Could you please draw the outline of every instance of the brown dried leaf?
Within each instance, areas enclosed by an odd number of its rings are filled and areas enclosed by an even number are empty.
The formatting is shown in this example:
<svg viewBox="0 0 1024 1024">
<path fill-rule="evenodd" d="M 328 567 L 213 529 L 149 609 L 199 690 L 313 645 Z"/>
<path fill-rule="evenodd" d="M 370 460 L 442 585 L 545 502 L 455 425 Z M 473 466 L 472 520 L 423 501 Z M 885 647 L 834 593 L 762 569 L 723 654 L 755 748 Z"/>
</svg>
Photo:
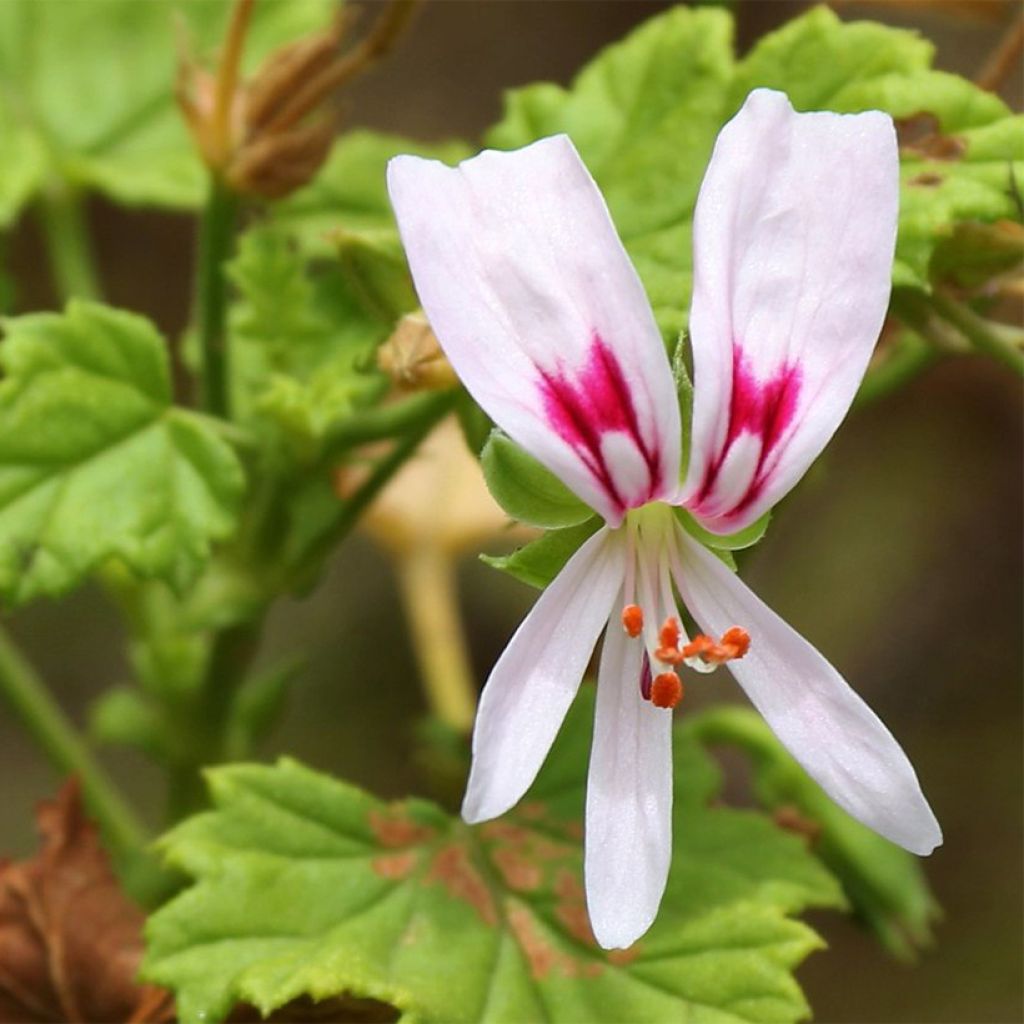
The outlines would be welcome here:
<svg viewBox="0 0 1024 1024">
<path fill-rule="evenodd" d="M 41 804 L 36 814 L 43 847 L 30 861 L 0 863 L 0 1022 L 59 1022 L 168 1021 L 173 1019 L 171 996 L 152 986 L 139 985 L 135 979 L 143 951 L 142 936 L 143 913 L 123 894 L 94 826 L 85 818 L 78 781 L 70 780 L 54 800 Z"/>
</svg>

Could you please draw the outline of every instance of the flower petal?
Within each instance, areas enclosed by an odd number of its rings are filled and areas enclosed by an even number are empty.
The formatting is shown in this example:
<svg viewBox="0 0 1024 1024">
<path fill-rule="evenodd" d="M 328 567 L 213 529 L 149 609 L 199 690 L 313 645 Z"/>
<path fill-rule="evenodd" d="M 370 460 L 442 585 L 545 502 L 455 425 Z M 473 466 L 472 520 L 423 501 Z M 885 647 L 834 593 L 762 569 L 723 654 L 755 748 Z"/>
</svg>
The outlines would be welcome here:
<svg viewBox="0 0 1024 1024">
<path fill-rule="evenodd" d="M 618 525 L 626 509 L 678 492 L 680 419 L 674 385 L 665 350 L 641 284 L 619 239 L 600 193 L 567 136 L 556 136 L 511 153 L 486 151 L 454 168 L 408 155 L 391 160 L 388 170 L 389 191 L 419 297 L 449 360 L 476 401 L 515 440 L 547 466 L 612 525 Z"/>
<path fill-rule="evenodd" d="M 577 691 L 601 629 L 608 620 L 624 576 L 622 539 L 602 529 L 582 545 L 538 600 L 503 652 L 483 690 L 473 735 L 473 763 L 461 814 L 470 824 L 496 817 L 512 807 L 532 784 L 556 736 L 566 712 Z"/>
<path fill-rule="evenodd" d="M 644 644 L 627 638 L 619 622 L 610 622 L 600 662 L 595 724 L 587 790 L 585 846 L 585 876 L 588 911 L 595 937 L 603 948 L 626 948 L 647 931 L 655 918 L 665 888 L 671 859 L 672 759 L 672 713 L 641 699 L 639 684 Z"/>
<path fill-rule="evenodd" d="M 751 93 L 741 110 L 721 131 L 700 191 L 694 219 L 694 286 L 690 317 L 695 379 L 691 457 L 683 501 L 709 531 L 730 534 L 752 523 L 793 487 L 836 430 L 856 393 L 887 310 L 898 209 L 898 157 L 892 120 L 885 114 L 795 113 L 784 94 L 762 89 Z"/>
<path fill-rule="evenodd" d="M 922 793 L 911 763 L 885 726 L 820 653 L 753 594 L 723 563 L 680 529 L 681 556 L 676 583 L 688 608 L 705 631 L 717 636 L 735 624 L 748 630 L 751 640 L 747 656 L 729 664 L 731 672 L 782 743 L 837 804 L 865 825 L 914 853 L 926 855 L 942 842 L 940 827 Z"/>
</svg>

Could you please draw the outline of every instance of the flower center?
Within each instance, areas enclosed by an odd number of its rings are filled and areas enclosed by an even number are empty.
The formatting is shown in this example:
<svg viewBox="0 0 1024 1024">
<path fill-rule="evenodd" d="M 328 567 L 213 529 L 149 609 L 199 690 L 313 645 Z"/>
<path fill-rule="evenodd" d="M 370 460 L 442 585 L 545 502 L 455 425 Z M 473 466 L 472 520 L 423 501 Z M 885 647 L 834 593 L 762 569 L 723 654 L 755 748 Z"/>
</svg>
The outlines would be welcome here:
<svg viewBox="0 0 1024 1024">
<path fill-rule="evenodd" d="M 681 530 L 670 507 L 662 503 L 652 503 L 630 512 L 624 525 L 628 548 L 621 617 L 622 628 L 630 639 L 642 643 L 643 655 L 639 687 L 641 697 L 656 707 L 672 709 L 683 697 L 683 687 L 677 668 L 683 664 L 701 673 L 712 672 L 721 664 L 744 657 L 752 642 L 748 632 L 740 626 L 732 626 L 718 640 L 703 634 L 688 639 L 681 623 L 672 573 L 679 571 L 677 530 Z"/>
</svg>

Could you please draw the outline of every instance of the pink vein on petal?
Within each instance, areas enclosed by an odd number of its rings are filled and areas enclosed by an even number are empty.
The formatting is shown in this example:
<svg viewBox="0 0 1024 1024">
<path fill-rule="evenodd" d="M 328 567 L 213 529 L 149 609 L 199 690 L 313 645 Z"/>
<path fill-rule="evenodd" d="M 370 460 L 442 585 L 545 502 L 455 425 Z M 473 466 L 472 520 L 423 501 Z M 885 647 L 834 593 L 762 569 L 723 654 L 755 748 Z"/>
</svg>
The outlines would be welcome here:
<svg viewBox="0 0 1024 1024">
<path fill-rule="evenodd" d="M 562 369 L 556 372 L 539 369 L 539 384 L 548 421 L 560 437 L 571 446 L 620 512 L 650 500 L 659 493 L 661 481 L 660 454 L 642 436 L 630 388 L 615 353 L 595 330 L 585 364 L 571 376 Z M 641 455 L 649 473 L 649 489 L 641 498 L 625 499 L 616 484 L 613 469 L 607 463 L 601 444 L 603 435 L 614 432 L 626 436 Z"/>
<path fill-rule="evenodd" d="M 734 344 L 731 403 L 727 436 L 718 457 L 709 463 L 695 503 L 698 508 L 713 491 L 719 472 L 734 442 L 744 433 L 760 437 L 761 447 L 756 468 L 746 491 L 734 508 L 718 512 L 719 516 L 732 515 L 743 511 L 756 500 L 767 478 L 766 461 L 778 444 L 794 417 L 803 377 L 798 365 L 786 363 L 767 381 L 758 381 L 753 374 L 746 356 L 739 344 Z"/>
</svg>

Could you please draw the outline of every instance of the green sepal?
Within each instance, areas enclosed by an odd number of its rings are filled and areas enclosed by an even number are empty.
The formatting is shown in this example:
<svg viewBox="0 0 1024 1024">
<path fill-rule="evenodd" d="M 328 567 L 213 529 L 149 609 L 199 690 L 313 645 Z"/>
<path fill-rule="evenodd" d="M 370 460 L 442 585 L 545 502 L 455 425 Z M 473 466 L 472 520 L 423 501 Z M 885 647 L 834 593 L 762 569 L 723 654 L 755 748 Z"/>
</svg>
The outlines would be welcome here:
<svg viewBox="0 0 1024 1024">
<path fill-rule="evenodd" d="M 541 537 L 519 548 L 508 555 L 497 556 L 481 555 L 481 560 L 492 567 L 500 570 L 531 586 L 542 589 L 549 585 L 580 546 L 600 528 L 603 522 L 596 516 L 592 516 L 589 520 L 574 526 L 548 531 Z"/>
<path fill-rule="evenodd" d="M 564 485 L 553 473 L 499 430 L 493 430 L 481 453 L 481 464 L 486 482 L 492 496 L 510 517 L 526 524 L 547 529 L 557 529 L 580 524 L 593 517 L 594 511 Z"/>
<path fill-rule="evenodd" d="M 715 534 L 703 528 L 691 513 L 684 509 L 678 507 L 675 511 L 678 521 L 689 534 L 716 553 L 723 551 L 729 552 L 746 549 L 758 543 L 765 534 L 771 519 L 771 511 L 766 512 L 753 523 L 734 534 L 722 535 Z"/>
</svg>

